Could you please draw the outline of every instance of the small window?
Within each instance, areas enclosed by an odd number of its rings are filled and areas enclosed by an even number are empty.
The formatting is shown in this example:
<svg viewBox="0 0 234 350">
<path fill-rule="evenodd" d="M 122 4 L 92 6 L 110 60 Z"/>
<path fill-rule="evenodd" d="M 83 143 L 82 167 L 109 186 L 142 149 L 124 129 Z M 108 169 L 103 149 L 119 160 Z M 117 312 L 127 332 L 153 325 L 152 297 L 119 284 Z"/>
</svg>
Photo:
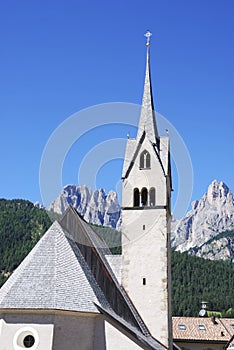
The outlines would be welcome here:
<svg viewBox="0 0 234 350">
<path fill-rule="evenodd" d="M 140 195 L 139 190 L 140 189 L 136 188 L 134 190 L 134 201 L 133 206 L 135 207 L 139 207 L 140 203 Z"/>
<path fill-rule="evenodd" d="M 141 193 L 141 205 L 143 206 L 147 206 L 148 202 L 148 192 L 146 188 L 142 188 Z"/>
<path fill-rule="evenodd" d="M 198 326 L 199 330 L 206 330 L 205 326 L 204 325 L 200 325 Z"/>
<path fill-rule="evenodd" d="M 234 330 L 234 324 L 231 324 L 231 326 Z"/>
<path fill-rule="evenodd" d="M 143 278 L 143 285 L 146 285 L 146 278 Z"/>
<path fill-rule="evenodd" d="M 23 345 L 24 343 L 25 348 L 29 348 L 33 346 L 35 342 L 35 338 L 31 335 L 27 335 L 23 340 Z"/>
<path fill-rule="evenodd" d="M 143 225 L 143 230 L 145 230 L 145 225 Z"/>
<path fill-rule="evenodd" d="M 149 194 L 150 206 L 155 206 L 155 188 L 151 187 L 153 188 L 150 188 Z"/>
<path fill-rule="evenodd" d="M 148 168 L 149 170 L 150 166 L 150 155 L 148 151 L 145 150 L 141 153 L 140 158 L 140 169 L 146 169 Z"/>
<path fill-rule="evenodd" d="M 178 325 L 179 330 L 184 330 L 182 331 L 186 330 L 186 326 L 182 324 Z"/>
<path fill-rule="evenodd" d="M 39 336 L 37 332 L 34 328 L 30 327 L 23 327 L 19 329 L 18 329 L 14 336 L 13 341 L 13 348 L 14 350 L 25 349 L 30 349 L 35 350 L 38 348 L 39 340 Z"/>
</svg>

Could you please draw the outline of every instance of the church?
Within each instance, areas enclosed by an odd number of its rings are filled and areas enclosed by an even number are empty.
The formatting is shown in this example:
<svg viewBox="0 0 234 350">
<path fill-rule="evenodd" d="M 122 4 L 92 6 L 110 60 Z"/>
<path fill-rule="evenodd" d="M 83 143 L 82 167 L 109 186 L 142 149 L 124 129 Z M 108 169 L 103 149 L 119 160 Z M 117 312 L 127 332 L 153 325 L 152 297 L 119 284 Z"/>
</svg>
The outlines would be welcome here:
<svg viewBox="0 0 234 350">
<path fill-rule="evenodd" d="M 112 255 L 104 241 L 95 233 L 74 208 L 69 207 L 59 221 L 55 221 L 49 229 L 10 277 L 0 290 L 0 350 L 20 350 L 28 348 L 34 350 L 133 350 L 141 349 L 150 350 L 172 349 L 171 287 L 170 252 L 171 188 L 170 148 L 168 136 L 159 136 L 155 116 L 150 73 L 150 39 L 151 33 L 147 32 L 145 77 L 142 104 L 137 134 L 136 138 L 127 140 L 122 176 L 122 256 Z"/>
</svg>

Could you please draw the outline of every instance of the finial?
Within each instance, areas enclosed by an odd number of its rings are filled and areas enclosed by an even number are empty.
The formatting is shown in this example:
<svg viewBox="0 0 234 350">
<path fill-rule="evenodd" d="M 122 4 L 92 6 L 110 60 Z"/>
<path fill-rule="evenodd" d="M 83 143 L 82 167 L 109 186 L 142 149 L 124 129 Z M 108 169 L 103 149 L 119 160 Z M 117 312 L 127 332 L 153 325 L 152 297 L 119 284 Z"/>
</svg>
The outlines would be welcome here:
<svg viewBox="0 0 234 350">
<path fill-rule="evenodd" d="M 144 35 L 147 39 L 147 41 L 146 46 L 150 46 L 150 38 L 152 35 L 152 33 L 148 30 Z"/>
</svg>

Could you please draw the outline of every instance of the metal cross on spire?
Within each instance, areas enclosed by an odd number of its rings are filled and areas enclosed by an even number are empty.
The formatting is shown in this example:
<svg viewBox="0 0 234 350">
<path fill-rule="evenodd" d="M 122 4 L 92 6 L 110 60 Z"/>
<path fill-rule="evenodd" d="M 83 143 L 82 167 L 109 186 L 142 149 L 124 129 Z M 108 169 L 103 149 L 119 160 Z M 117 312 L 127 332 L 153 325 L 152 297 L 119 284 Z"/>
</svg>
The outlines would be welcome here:
<svg viewBox="0 0 234 350">
<path fill-rule="evenodd" d="M 150 39 L 152 35 L 152 33 L 148 30 L 144 35 L 147 39 L 147 41 L 146 46 L 150 46 Z"/>
</svg>

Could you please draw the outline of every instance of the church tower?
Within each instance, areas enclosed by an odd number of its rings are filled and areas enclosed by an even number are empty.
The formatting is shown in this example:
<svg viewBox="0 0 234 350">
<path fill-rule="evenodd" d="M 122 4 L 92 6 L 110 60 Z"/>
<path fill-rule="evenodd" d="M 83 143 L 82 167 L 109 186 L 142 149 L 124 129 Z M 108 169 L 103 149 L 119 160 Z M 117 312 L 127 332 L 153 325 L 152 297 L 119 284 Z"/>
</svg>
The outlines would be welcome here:
<svg viewBox="0 0 234 350">
<path fill-rule="evenodd" d="M 123 181 L 122 202 L 122 284 L 152 335 L 155 338 L 170 349 L 172 348 L 171 312 L 171 278 L 170 255 L 170 227 L 171 213 L 170 209 L 171 193 L 171 174 L 169 140 L 168 136 L 159 136 L 155 117 L 150 74 L 150 39 L 151 33 L 147 32 L 145 36 L 147 37 L 146 67 L 143 98 L 137 136 L 135 139 L 128 138 L 127 142 L 122 177 Z"/>
</svg>

